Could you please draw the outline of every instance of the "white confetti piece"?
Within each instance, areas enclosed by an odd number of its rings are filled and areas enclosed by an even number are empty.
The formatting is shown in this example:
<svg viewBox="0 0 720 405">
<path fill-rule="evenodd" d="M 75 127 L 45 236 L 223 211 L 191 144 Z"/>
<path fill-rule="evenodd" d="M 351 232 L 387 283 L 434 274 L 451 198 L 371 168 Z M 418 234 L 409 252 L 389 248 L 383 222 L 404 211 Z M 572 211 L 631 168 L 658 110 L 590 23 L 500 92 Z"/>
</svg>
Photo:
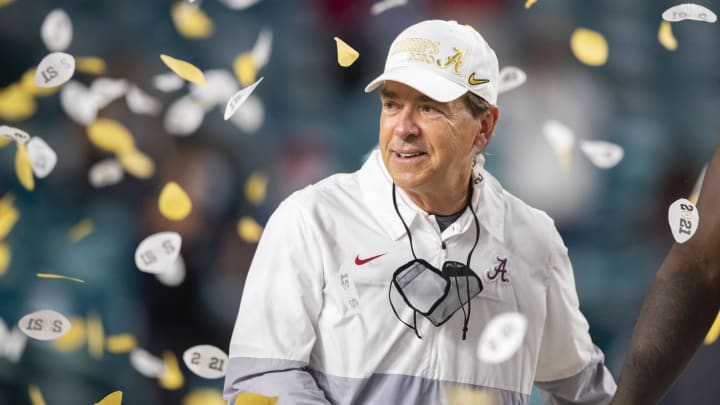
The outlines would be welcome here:
<svg viewBox="0 0 720 405">
<path fill-rule="evenodd" d="M 131 364 L 134 369 L 144 376 L 150 378 L 159 378 L 163 373 L 165 368 L 162 359 L 151 354 L 145 350 L 140 348 L 136 348 L 130 353 L 129 358 Z"/>
<path fill-rule="evenodd" d="M 89 125 L 96 120 L 99 107 L 97 97 L 93 94 L 82 84 L 76 81 L 70 81 L 63 86 L 60 95 L 60 102 L 61 106 L 67 115 L 75 122 L 83 126 Z"/>
<path fill-rule="evenodd" d="M 41 310 L 26 315 L 19 320 L 18 326 L 21 331 L 31 338 L 39 340 L 52 340 L 61 337 L 69 331 L 71 327 L 70 321 L 63 315 L 53 310 Z"/>
<path fill-rule="evenodd" d="M 255 63 L 258 69 L 259 69 L 267 65 L 271 53 L 273 36 L 273 31 L 267 28 L 263 28 L 261 31 L 252 50 L 252 56 Z"/>
<path fill-rule="evenodd" d="M 182 241 L 180 234 L 173 232 L 160 232 L 147 237 L 139 245 L 135 253 L 135 261 L 137 268 L 144 272 L 156 274 L 167 271 L 177 259 L 180 252 Z"/>
<path fill-rule="evenodd" d="M 543 128 L 543 133 L 559 160 L 561 165 L 564 169 L 568 169 L 570 165 L 571 151 L 575 141 L 575 134 L 566 126 L 558 121 L 550 120 L 544 123 Z"/>
<path fill-rule="evenodd" d="M 527 320 L 522 314 L 511 312 L 498 315 L 488 322 L 480 338 L 478 349 L 478 356 L 481 361 L 494 364 L 504 362 L 514 355 L 521 346 L 524 339 L 527 325 Z"/>
<path fill-rule="evenodd" d="M 221 0 L 219 1 L 229 8 L 235 10 L 240 10 L 245 9 L 259 2 L 259 0 Z"/>
<path fill-rule="evenodd" d="M 155 115 L 159 113 L 162 107 L 160 102 L 143 91 L 133 84 L 125 95 L 127 105 L 130 110 L 136 114 L 143 115 Z"/>
<path fill-rule="evenodd" d="M 205 86 L 199 86 L 195 84 L 190 84 L 190 93 L 195 101 L 202 105 L 206 112 L 217 105 L 224 105 L 226 101 L 239 89 L 238 85 L 232 73 L 226 70 L 209 70 L 204 72 L 206 82 Z"/>
<path fill-rule="evenodd" d="M 69 54 L 61 52 L 53 52 L 44 57 L 41 61 L 36 70 L 35 79 L 35 84 L 39 87 L 47 88 L 59 86 L 70 80 L 74 73 L 75 67 L 75 60 L 73 56 Z"/>
<path fill-rule="evenodd" d="M 165 129 L 169 134 L 181 136 L 187 136 L 192 134 L 199 128 L 203 121 L 205 113 L 202 105 L 196 101 L 190 96 L 183 96 L 169 106 L 165 113 L 164 120 L 164 125 Z"/>
<path fill-rule="evenodd" d="M 4 321 L 0 317 L 0 357 L 4 357 L 11 363 L 17 363 L 21 358 L 26 346 L 27 336 L 24 334 L 16 327 L 9 331 Z"/>
<path fill-rule="evenodd" d="M 123 79 L 116 79 L 101 77 L 94 80 L 90 87 L 89 91 L 96 96 L 97 108 L 101 109 L 124 95 L 127 91 L 129 87 L 127 80 Z"/>
<path fill-rule="evenodd" d="M 73 28 L 71 20 L 64 10 L 60 9 L 55 9 L 48 14 L 44 20 L 41 27 L 41 36 L 43 41 L 48 49 L 49 50 L 54 52 L 59 51 L 64 51 L 68 48 L 72 41 L 73 33 Z"/>
<path fill-rule="evenodd" d="M 407 4 L 407 0 L 382 0 L 384 1 L 377 2 L 372 5 L 370 11 L 372 15 L 377 15 L 381 14 L 389 9 L 405 5 Z"/>
<path fill-rule="evenodd" d="M 668 220 L 672 234 L 676 242 L 681 244 L 687 242 L 695 233 L 698 227 L 699 221 L 699 213 L 696 207 L 688 200 L 684 198 L 681 198 L 672 203 L 668 210 Z"/>
<path fill-rule="evenodd" d="M 153 77 L 153 86 L 157 89 L 163 92 L 169 93 L 181 89 L 185 85 L 185 81 L 174 73 L 162 73 L 164 74 L 159 74 Z"/>
<path fill-rule="evenodd" d="M 109 158 L 96 163 L 91 167 L 88 173 L 88 179 L 91 185 L 96 188 L 100 188 L 117 184 L 123 179 L 124 173 L 123 169 L 119 162 L 114 158 Z"/>
<path fill-rule="evenodd" d="M 714 12 L 703 6 L 692 3 L 686 3 L 678 5 L 669 8 L 663 12 L 662 17 L 665 21 L 676 22 L 686 20 L 693 20 L 714 23 L 717 21 L 717 17 Z"/>
<path fill-rule="evenodd" d="M 176 287 L 182 284 L 185 278 L 186 273 L 186 269 L 184 260 L 182 255 L 178 255 L 178 257 L 172 266 L 166 271 L 156 274 L 156 278 L 164 285 L 171 287 Z"/>
<path fill-rule="evenodd" d="M 25 144 L 30 140 L 30 135 L 26 132 L 18 128 L 8 126 L 4 125 L 0 125 L 0 137 L 8 138 L 13 140 L 20 144 Z"/>
<path fill-rule="evenodd" d="M 498 94 L 503 93 L 518 87 L 525 83 L 527 78 L 526 73 L 519 68 L 512 66 L 506 66 L 501 69 L 499 73 L 499 77 Z"/>
<path fill-rule="evenodd" d="M 186 350 L 183 355 L 183 359 L 186 365 L 192 372 L 201 377 L 209 379 L 222 378 L 225 374 L 228 361 L 228 356 L 220 349 L 211 345 L 197 345 Z"/>
<path fill-rule="evenodd" d="M 609 169 L 617 165 L 624 158 L 624 151 L 622 147 L 613 143 L 602 141 L 581 141 L 579 147 L 596 167 L 603 169 Z"/>
<path fill-rule="evenodd" d="M 44 140 L 38 137 L 32 137 L 27 144 L 28 152 L 33 171 L 36 177 L 43 178 L 50 174 L 55 167 L 57 162 L 57 154 Z"/>
<path fill-rule="evenodd" d="M 251 85 L 241 90 L 234 95 L 228 100 L 224 115 L 224 119 L 227 121 L 248 98 L 263 79 L 262 77 Z"/>
<path fill-rule="evenodd" d="M 238 109 L 229 120 L 245 133 L 254 133 L 262 127 L 265 119 L 265 109 L 263 104 L 259 97 L 251 95 Z"/>
</svg>

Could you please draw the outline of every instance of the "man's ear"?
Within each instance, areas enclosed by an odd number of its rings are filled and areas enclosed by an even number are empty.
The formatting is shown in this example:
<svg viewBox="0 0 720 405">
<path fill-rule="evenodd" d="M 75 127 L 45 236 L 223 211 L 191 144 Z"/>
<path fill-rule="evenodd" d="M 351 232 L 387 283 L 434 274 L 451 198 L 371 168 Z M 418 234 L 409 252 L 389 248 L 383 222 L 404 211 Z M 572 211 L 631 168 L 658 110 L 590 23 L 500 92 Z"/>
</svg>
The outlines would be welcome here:
<svg viewBox="0 0 720 405">
<path fill-rule="evenodd" d="M 482 150 L 486 147 L 493 135 L 495 127 L 499 118 L 499 109 L 496 105 L 492 105 L 489 110 L 481 114 L 479 118 L 480 122 L 480 128 L 475 141 L 475 146 Z"/>
</svg>

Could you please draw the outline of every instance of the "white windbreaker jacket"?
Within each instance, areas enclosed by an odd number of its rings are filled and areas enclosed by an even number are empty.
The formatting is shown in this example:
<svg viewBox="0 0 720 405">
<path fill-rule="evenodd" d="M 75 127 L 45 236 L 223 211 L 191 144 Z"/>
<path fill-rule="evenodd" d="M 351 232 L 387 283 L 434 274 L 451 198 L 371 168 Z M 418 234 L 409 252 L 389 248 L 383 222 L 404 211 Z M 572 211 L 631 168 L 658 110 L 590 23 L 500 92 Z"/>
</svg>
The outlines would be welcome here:
<svg viewBox="0 0 720 405">
<path fill-rule="evenodd" d="M 357 173 L 335 175 L 291 195 L 282 203 L 268 221 L 247 277 L 229 351 L 230 360 L 225 383 L 225 397 L 231 404 L 239 393 L 249 392 L 278 397 L 278 405 L 352 404 L 425 405 L 450 404 L 454 390 L 482 390 L 484 395 L 494 397 L 494 404 L 528 404 L 533 383 L 541 390 L 547 404 L 608 404 L 616 385 L 603 363 L 603 354 L 591 342 L 588 323 L 579 310 L 572 268 L 563 241 L 546 213 L 530 207 L 509 193 L 480 165 L 475 166 L 472 202 L 480 224 L 479 242 L 469 264 L 482 281 L 483 291 L 473 299 L 466 340 L 462 340 L 463 312 L 457 311 L 447 323 L 437 327 L 418 314 L 417 327 L 422 339 L 396 318 L 389 302 L 389 288 L 395 269 L 413 259 L 405 230 L 392 204 L 392 182 L 376 150 Z M 465 263 L 476 236 L 473 214 L 469 209 L 441 233 L 434 216 L 421 211 L 398 187 L 397 206 L 411 232 L 416 255 L 439 269 L 447 259 Z M 482 363 L 477 356 L 479 338 L 488 321 L 504 312 L 519 312 L 527 317 L 527 331 L 521 348 L 508 360 L 498 364 Z M 390 296 L 401 318 L 412 325 L 413 312 L 396 293 Z"/>
</svg>

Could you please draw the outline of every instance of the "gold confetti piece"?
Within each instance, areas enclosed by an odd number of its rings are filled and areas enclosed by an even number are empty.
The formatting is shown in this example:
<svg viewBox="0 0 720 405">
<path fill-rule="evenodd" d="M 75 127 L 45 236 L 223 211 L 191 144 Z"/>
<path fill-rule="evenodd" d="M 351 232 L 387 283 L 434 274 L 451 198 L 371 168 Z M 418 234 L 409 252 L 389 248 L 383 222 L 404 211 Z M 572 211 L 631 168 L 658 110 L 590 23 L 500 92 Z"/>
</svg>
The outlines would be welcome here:
<svg viewBox="0 0 720 405">
<path fill-rule="evenodd" d="M 159 377 L 159 383 L 162 388 L 169 390 L 176 390 L 180 388 L 184 385 L 184 377 L 179 367 L 178 360 L 174 353 L 165 350 L 163 353 L 164 373 Z"/>
<path fill-rule="evenodd" d="M 107 67 L 105 61 L 98 57 L 94 57 L 91 56 L 87 57 L 76 57 L 76 63 L 75 70 L 83 73 L 95 75 L 100 75 L 106 72 Z"/>
<path fill-rule="evenodd" d="M 267 185 L 268 180 L 266 174 L 255 172 L 250 175 L 246 181 L 245 186 L 245 195 L 247 200 L 254 205 L 258 205 L 262 204 L 266 197 Z"/>
<path fill-rule="evenodd" d="M 123 395 L 122 391 L 115 391 L 105 397 L 99 402 L 98 402 L 93 405 L 121 405 L 123 397 Z"/>
<path fill-rule="evenodd" d="M 176 28 L 183 37 L 193 39 L 202 39 L 210 37 L 214 30 L 214 25 L 212 21 L 197 5 L 188 3 L 185 1 L 178 1 L 171 8 L 171 17 Z"/>
<path fill-rule="evenodd" d="M 94 359 L 100 359 L 103 357 L 104 345 L 104 331 L 101 319 L 95 311 L 89 313 L 87 320 L 88 352 Z"/>
<path fill-rule="evenodd" d="M 538 1 L 539 0 L 526 0 L 525 7 L 525 9 L 528 9 Z"/>
<path fill-rule="evenodd" d="M 183 398 L 182 405 L 225 405 L 228 403 L 223 399 L 222 393 L 219 389 L 203 388 L 197 388 L 190 392 L 187 396 Z"/>
<path fill-rule="evenodd" d="M 107 349 L 110 353 L 118 354 L 129 353 L 137 347 L 137 341 L 135 337 L 130 334 L 126 333 L 107 337 L 106 345 Z"/>
<path fill-rule="evenodd" d="M 494 397 L 488 392 L 482 389 L 475 389 L 458 386 L 451 386 L 448 390 L 448 405 L 495 405 Z"/>
<path fill-rule="evenodd" d="M 0 0 L 0 7 L 8 5 L 14 2 L 14 0 Z"/>
<path fill-rule="evenodd" d="M 12 139 L 4 137 L 0 137 L 0 148 L 1 148 L 11 143 Z"/>
<path fill-rule="evenodd" d="M 16 174 L 20 182 L 25 189 L 31 191 L 34 189 L 34 181 L 31 164 L 26 146 L 23 144 L 17 144 L 17 149 L 15 159 L 15 164 Z"/>
<path fill-rule="evenodd" d="M 81 279 L 67 276 L 49 273 L 35 273 L 38 278 L 59 279 L 64 279 L 77 282 L 80 283 L 85 283 L 85 281 Z"/>
<path fill-rule="evenodd" d="M 234 60 L 233 67 L 235 75 L 242 87 L 245 87 L 255 82 L 259 67 L 250 51 L 242 53 Z"/>
<path fill-rule="evenodd" d="M 90 219 L 84 219 L 75 225 L 69 230 L 68 235 L 72 241 L 76 243 L 91 234 L 94 230 L 94 222 Z"/>
<path fill-rule="evenodd" d="M 0 240 L 4 239 L 10 232 L 19 218 L 19 212 L 14 205 L 14 195 L 11 193 L 6 193 L 0 200 Z"/>
<path fill-rule="evenodd" d="M 337 37 L 334 37 L 337 45 L 337 52 L 338 64 L 343 67 L 348 67 L 354 63 L 359 57 L 359 53 L 349 45 Z"/>
<path fill-rule="evenodd" d="M 676 39 L 673 34 L 672 29 L 671 23 L 667 21 L 662 21 L 659 27 L 658 34 L 658 39 L 661 45 L 665 48 L 670 51 L 675 51 L 678 47 L 678 43 Z"/>
<path fill-rule="evenodd" d="M 109 119 L 101 118 L 90 124 L 87 128 L 87 134 L 90 140 L 97 148 L 101 150 L 119 154 L 134 149 L 134 140 L 129 130 L 117 121 Z"/>
<path fill-rule="evenodd" d="M 167 67 L 180 77 L 188 81 L 196 84 L 200 86 L 205 86 L 205 79 L 202 71 L 193 65 L 185 61 L 181 60 L 162 54 L 160 57 Z"/>
<path fill-rule="evenodd" d="M 720 313 L 719 311 L 715 320 L 709 330 L 704 340 L 704 345 L 710 345 L 715 342 L 720 334 Z"/>
<path fill-rule="evenodd" d="M 85 324 L 85 320 L 80 317 L 71 317 L 69 320 L 71 324 L 70 330 L 64 335 L 53 341 L 54 346 L 58 351 L 65 352 L 75 351 L 83 345 L 87 336 Z"/>
<path fill-rule="evenodd" d="M 25 92 L 34 96 L 41 97 L 49 96 L 55 93 L 60 90 L 62 86 L 49 87 L 38 87 L 35 83 L 36 68 L 34 67 L 27 70 L 22 76 L 20 80 L 20 85 Z"/>
<path fill-rule="evenodd" d="M 578 60 L 583 63 L 590 66 L 600 66 L 606 63 L 608 56 L 608 45 L 603 35 L 595 31 L 583 28 L 577 28 L 572 34 L 570 41 L 570 45 L 573 53 Z"/>
<path fill-rule="evenodd" d="M 704 182 L 704 178 L 707 170 L 707 163 L 703 168 L 695 183 L 688 199 L 693 205 L 696 205 L 698 200 L 700 191 Z"/>
<path fill-rule="evenodd" d="M 269 397 L 254 393 L 245 392 L 238 395 L 235 401 L 235 405 L 275 405 L 278 401 L 278 397 Z"/>
<path fill-rule="evenodd" d="M 239 221 L 237 225 L 237 231 L 239 235 L 243 240 L 247 242 L 252 243 L 258 242 L 262 233 L 263 229 L 255 220 L 249 217 L 242 217 Z"/>
<path fill-rule="evenodd" d="M 175 182 L 168 182 L 164 187 L 159 196 L 158 205 L 160 213 L 166 218 L 174 221 L 178 221 L 182 220 L 188 216 L 192 209 L 192 202 L 186 192 Z"/>
<path fill-rule="evenodd" d="M 20 83 L 14 83 L 4 89 L 0 89 L 0 119 L 10 121 L 18 121 L 26 119 L 30 117 L 36 112 L 37 106 L 35 100 L 31 94 L 22 87 Z"/>
<path fill-rule="evenodd" d="M 11 260 L 11 251 L 9 246 L 5 242 L 0 242 L 0 278 L 4 275 L 8 268 Z"/>
<path fill-rule="evenodd" d="M 34 385 L 30 385 L 28 389 L 29 393 L 30 400 L 32 405 L 46 405 L 46 403 L 42 394 L 38 386 Z"/>
<path fill-rule="evenodd" d="M 132 149 L 132 150 L 124 152 L 118 155 L 118 160 L 121 165 L 127 172 L 135 177 L 144 179 L 152 176 L 155 171 L 155 165 L 151 158 L 142 152 L 136 149 Z"/>
</svg>

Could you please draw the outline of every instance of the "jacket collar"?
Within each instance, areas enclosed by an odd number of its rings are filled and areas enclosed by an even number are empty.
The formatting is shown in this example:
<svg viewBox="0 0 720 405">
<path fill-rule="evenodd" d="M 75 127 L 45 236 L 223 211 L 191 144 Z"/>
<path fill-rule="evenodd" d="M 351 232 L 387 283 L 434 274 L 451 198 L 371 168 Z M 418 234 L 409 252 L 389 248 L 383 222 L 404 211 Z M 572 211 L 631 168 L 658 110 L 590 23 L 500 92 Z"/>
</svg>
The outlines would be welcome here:
<svg viewBox="0 0 720 405">
<path fill-rule="evenodd" d="M 378 220 L 380 225 L 393 240 L 398 240 L 404 236 L 406 231 L 395 210 L 392 199 L 392 180 L 383 162 L 379 150 L 374 150 L 370 155 L 359 172 L 359 183 L 363 200 Z M 484 159 L 480 156 L 473 170 L 474 189 L 471 202 L 481 226 L 494 237 L 500 241 L 504 239 L 504 218 L 505 214 L 504 191 L 496 179 L 483 168 Z M 397 203 L 399 211 L 409 228 L 413 228 L 413 223 L 421 216 L 431 216 L 416 205 L 402 189 L 396 187 Z M 460 232 L 465 232 L 469 226 L 474 226 L 472 212 L 466 210 L 456 222 L 460 228 Z"/>
</svg>

